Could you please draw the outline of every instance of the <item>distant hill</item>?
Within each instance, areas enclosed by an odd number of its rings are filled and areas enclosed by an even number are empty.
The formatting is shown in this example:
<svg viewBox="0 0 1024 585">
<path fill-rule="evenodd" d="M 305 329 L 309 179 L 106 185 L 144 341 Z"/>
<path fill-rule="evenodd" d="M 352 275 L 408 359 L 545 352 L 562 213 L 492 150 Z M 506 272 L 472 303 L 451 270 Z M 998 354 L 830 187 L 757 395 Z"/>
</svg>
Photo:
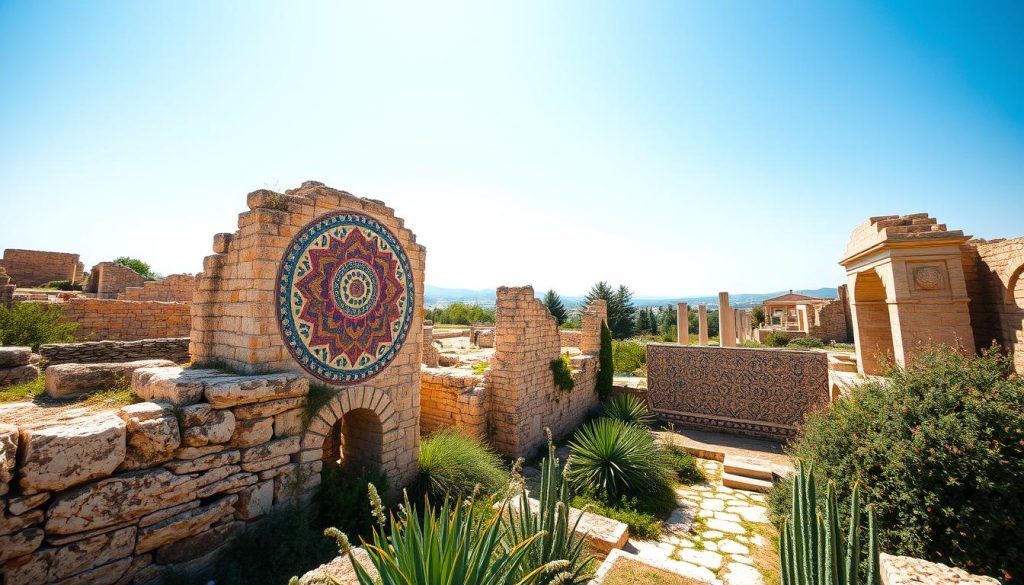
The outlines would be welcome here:
<svg viewBox="0 0 1024 585">
<path fill-rule="evenodd" d="M 456 302 L 462 302 L 486 306 L 494 306 L 496 296 L 495 289 L 482 289 L 478 290 L 438 287 L 425 284 L 424 300 L 427 307 L 443 306 Z M 682 302 L 692 305 L 705 304 L 712 308 L 717 308 L 718 296 L 716 295 L 689 297 L 675 297 L 671 298 L 635 296 L 634 303 L 638 306 L 660 306 Z M 784 294 L 790 291 L 778 291 L 767 293 L 742 293 L 730 294 L 730 305 L 739 308 L 749 308 L 760 304 L 766 299 Z M 793 292 L 813 297 L 830 299 L 837 297 L 837 289 L 833 287 L 795 290 Z M 584 296 L 562 296 L 563 302 L 571 307 L 583 304 Z M 537 291 L 538 297 L 545 291 Z"/>
</svg>

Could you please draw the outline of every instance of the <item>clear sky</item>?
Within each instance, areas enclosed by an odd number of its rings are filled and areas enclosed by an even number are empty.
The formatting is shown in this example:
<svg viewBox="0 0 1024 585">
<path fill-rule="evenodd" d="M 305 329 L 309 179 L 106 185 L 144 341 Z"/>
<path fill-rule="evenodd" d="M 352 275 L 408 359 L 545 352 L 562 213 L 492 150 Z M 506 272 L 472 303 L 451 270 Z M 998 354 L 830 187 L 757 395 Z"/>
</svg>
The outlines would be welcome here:
<svg viewBox="0 0 1024 585">
<path fill-rule="evenodd" d="M 161 273 L 198 272 L 216 232 L 233 231 L 247 192 L 264 186 L 284 190 L 311 178 L 393 206 L 427 248 L 427 283 L 472 289 L 523 284 L 578 295 L 599 278 L 628 284 L 641 296 L 767 291 L 837 285 L 844 278 L 838 264 L 850 231 L 869 216 L 926 211 L 954 227 L 984 239 L 1024 234 L 1024 2 L 842 2 L 838 1 L 494 2 L 110 2 L 0 1 L 0 246 L 79 252 L 87 265 L 122 255 L 141 257 Z"/>
</svg>

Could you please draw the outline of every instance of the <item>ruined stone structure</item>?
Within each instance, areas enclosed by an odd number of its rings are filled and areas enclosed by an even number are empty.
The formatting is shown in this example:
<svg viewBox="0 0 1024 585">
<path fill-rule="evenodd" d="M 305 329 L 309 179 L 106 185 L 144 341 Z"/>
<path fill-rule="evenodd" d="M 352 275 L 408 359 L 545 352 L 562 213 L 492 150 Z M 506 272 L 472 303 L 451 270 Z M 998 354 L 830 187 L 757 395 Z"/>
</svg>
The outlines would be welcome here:
<svg viewBox="0 0 1024 585">
<path fill-rule="evenodd" d="M 1015 369 L 1018 374 L 1024 375 L 1024 279 L 1020 278 L 1024 270 L 1024 237 L 989 241 L 973 239 L 962 246 L 962 263 L 970 301 L 968 305 L 975 342 L 977 349 L 987 348 L 994 340 L 1006 350 L 1013 353 Z"/>
<path fill-rule="evenodd" d="M 95 265 L 91 270 L 84 292 L 95 294 L 96 298 L 105 299 L 114 299 L 119 298 L 119 294 L 131 287 L 141 287 L 146 283 L 146 279 L 130 268 L 113 262 L 102 262 Z"/>
<path fill-rule="evenodd" d="M 122 301 L 114 299 L 98 299 L 79 297 L 68 300 L 63 306 L 63 320 L 79 325 L 74 333 L 77 338 L 90 341 L 109 340 L 122 341 L 180 337 L 189 336 L 191 324 L 191 315 L 188 303 L 149 301 Z"/>
<path fill-rule="evenodd" d="M 701 303 L 698 307 L 698 345 L 703 346 L 708 345 L 709 338 L 708 333 L 707 306 Z"/>
<path fill-rule="evenodd" d="M 791 438 L 807 412 L 828 403 L 829 398 L 827 354 L 790 350 L 706 347 L 653 343 L 647 345 L 648 395 L 651 408 L 661 417 L 691 426 L 780 440 Z"/>
<path fill-rule="evenodd" d="M 734 347 L 736 343 L 735 316 L 730 307 L 729 300 L 729 296 L 727 292 L 719 292 L 719 345 L 722 347 Z"/>
<path fill-rule="evenodd" d="M 78 254 L 16 249 L 6 249 L 0 264 L 5 269 L 13 284 L 23 288 L 40 286 L 52 281 L 67 280 L 73 283 L 80 283 L 83 278 L 83 270 Z"/>
<path fill-rule="evenodd" d="M 544 429 L 549 428 L 556 437 L 565 436 L 583 422 L 587 411 L 598 404 L 596 392 L 597 356 L 600 349 L 600 324 L 607 318 L 605 301 L 596 301 L 581 311 L 582 329 L 569 337 L 557 328 L 557 322 L 544 305 L 535 297 L 532 286 L 520 287 L 500 287 L 497 292 L 496 322 L 494 326 L 495 352 L 489 367 L 482 376 L 465 371 L 440 368 L 424 368 L 422 376 L 421 407 L 423 430 L 427 432 L 446 427 L 455 427 L 475 436 L 485 438 L 500 452 L 512 456 L 529 456 L 546 441 Z M 555 386 L 550 362 L 560 358 L 562 347 L 578 347 L 581 353 L 570 358 L 574 381 L 574 389 L 567 391 Z"/>
<path fill-rule="evenodd" d="M 679 344 L 684 345 L 689 344 L 689 330 L 688 307 L 687 303 L 677 303 L 677 339 Z"/>
<path fill-rule="evenodd" d="M 39 353 L 50 365 L 68 363 L 84 363 L 122 362 L 152 359 L 166 359 L 180 364 L 190 362 L 188 350 L 190 337 L 178 337 L 176 338 L 160 338 L 131 341 L 121 341 L 107 340 L 91 342 L 48 344 L 40 345 Z"/>
<path fill-rule="evenodd" d="M 789 340 L 805 337 L 815 337 L 827 343 L 832 342 L 848 343 L 852 340 L 849 302 L 846 285 L 840 285 L 836 299 L 822 299 L 792 292 L 765 300 L 763 304 L 765 313 L 766 323 L 754 333 L 755 339 L 763 343 L 769 334 L 785 335 Z"/>
<path fill-rule="evenodd" d="M 179 302 L 191 303 L 195 281 L 195 276 L 188 274 L 175 274 L 153 281 L 146 281 L 141 287 L 131 286 L 116 295 L 119 300 L 150 301 Z"/>
<path fill-rule="evenodd" d="M 310 181 L 284 195 L 261 189 L 248 195 L 249 210 L 239 215 L 237 232 L 215 235 L 212 255 L 204 259 L 204 271 L 196 277 L 196 291 L 192 305 L 191 354 L 194 362 L 224 364 L 244 372 L 275 371 L 297 372 L 337 392 L 334 399 L 313 417 L 302 443 L 323 452 L 323 459 L 379 463 L 393 487 L 405 486 L 415 474 L 419 436 L 420 372 L 423 333 L 422 298 L 425 250 L 389 207 L 378 201 L 362 198 Z"/>
<path fill-rule="evenodd" d="M 0 306 L 10 306 L 13 301 L 16 285 L 11 283 L 11 279 L 7 274 L 3 266 L 0 266 Z"/>
</svg>

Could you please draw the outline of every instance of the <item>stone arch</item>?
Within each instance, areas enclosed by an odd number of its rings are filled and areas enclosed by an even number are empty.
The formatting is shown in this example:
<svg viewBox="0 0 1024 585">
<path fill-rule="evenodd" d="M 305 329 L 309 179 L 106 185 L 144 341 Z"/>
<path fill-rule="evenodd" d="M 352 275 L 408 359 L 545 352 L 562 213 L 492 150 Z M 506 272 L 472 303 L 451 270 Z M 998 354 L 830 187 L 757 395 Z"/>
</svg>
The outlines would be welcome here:
<svg viewBox="0 0 1024 585">
<path fill-rule="evenodd" d="M 303 448 L 319 454 L 319 459 L 325 463 L 340 461 L 360 467 L 369 466 L 388 471 L 385 454 L 399 437 L 398 418 L 390 397 L 384 392 L 369 386 L 358 386 L 341 390 L 319 409 L 306 431 L 303 441 Z"/>
<path fill-rule="evenodd" d="M 1024 297 L 1024 295 L 1018 294 L 1016 290 L 1021 284 L 1020 280 L 1024 270 L 1024 255 L 1020 255 L 1010 259 L 1009 261 L 1000 273 L 1000 278 L 1006 287 L 1005 292 L 1005 302 L 1009 304 L 1015 304 L 1017 301 L 1017 297 Z M 1024 308 L 1023 304 L 1020 308 Z"/>
<path fill-rule="evenodd" d="M 889 289 L 876 269 L 869 269 L 856 273 L 853 283 L 852 305 L 856 307 L 856 331 L 858 358 L 862 373 L 868 374 L 881 374 L 883 369 L 882 363 L 885 356 L 892 356 L 894 352 L 893 335 L 889 312 Z"/>
</svg>

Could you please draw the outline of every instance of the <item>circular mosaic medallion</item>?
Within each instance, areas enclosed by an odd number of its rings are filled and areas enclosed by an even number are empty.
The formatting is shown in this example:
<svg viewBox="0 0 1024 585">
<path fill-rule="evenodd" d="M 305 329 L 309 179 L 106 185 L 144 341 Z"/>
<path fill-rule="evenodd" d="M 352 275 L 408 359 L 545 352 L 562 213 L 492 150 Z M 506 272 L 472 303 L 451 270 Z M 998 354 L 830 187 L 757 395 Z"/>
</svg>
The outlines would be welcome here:
<svg viewBox="0 0 1024 585">
<path fill-rule="evenodd" d="M 374 219 L 358 213 L 332 212 L 316 219 L 295 236 L 282 259 L 278 279 L 277 312 L 282 334 L 292 356 L 313 376 L 330 383 L 353 383 L 365 380 L 379 373 L 397 354 L 404 342 L 413 316 L 414 288 L 408 257 L 393 233 Z"/>
</svg>

